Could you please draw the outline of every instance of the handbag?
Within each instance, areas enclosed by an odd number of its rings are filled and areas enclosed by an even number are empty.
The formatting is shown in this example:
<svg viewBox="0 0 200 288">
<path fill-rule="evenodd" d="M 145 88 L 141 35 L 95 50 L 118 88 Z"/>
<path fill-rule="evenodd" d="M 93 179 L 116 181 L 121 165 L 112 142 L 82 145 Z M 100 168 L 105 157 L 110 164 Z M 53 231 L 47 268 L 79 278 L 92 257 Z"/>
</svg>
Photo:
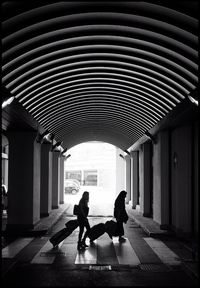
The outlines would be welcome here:
<svg viewBox="0 0 200 288">
<path fill-rule="evenodd" d="M 79 215 L 80 213 L 80 209 L 79 205 L 75 204 L 73 210 L 73 215 Z"/>
</svg>

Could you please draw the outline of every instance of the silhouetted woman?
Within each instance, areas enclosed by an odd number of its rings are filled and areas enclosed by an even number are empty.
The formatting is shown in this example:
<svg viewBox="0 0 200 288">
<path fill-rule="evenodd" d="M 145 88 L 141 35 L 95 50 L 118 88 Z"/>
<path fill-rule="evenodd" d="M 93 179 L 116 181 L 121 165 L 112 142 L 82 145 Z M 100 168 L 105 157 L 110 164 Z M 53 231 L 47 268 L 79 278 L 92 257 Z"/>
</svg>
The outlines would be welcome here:
<svg viewBox="0 0 200 288">
<path fill-rule="evenodd" d="M 86 249 L 84 248 L 89 246 L 85 244 L 86 237 L 87 235 L 85 234 L 82 240 L 82 236 L 84 231 L 84 228 L 85 226 L 87 231 L 90 230 L 90 226 L 87 218 L 89 211 L 88 203 L 89 201 L 89 192 L 85 191 L 82 196 L 82 197 L 79 202 L 80 212 L 78 216 L 77 217 L 79 224 L 79 232 L 77 249 L 79 250 Z"/>
<path fill-rule="evenodd" d="M 127 193 L 127 192 L 123 190 L 123 191 L 120 192 L 115 201 L 114 206 L 114 217 L 116 218 L 117 224 L 117 229 L 119 237 L 119 241 L 125 241 L 125 238 L 123 238 L 124 232 L 123 222 L 124 223 L 126 223 L 128 219 L 128 216 L 125 209 L 125 200 Z"/>
</svg>

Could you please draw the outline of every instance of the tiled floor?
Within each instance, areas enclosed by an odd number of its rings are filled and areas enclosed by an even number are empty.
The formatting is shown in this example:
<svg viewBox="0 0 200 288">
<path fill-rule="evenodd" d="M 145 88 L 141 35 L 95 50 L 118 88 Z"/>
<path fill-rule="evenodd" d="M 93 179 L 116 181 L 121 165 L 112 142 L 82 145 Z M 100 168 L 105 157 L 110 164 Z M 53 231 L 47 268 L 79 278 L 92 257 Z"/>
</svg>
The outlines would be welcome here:
<svg viewBox="0 0 200 288">
<path fill-rule="evenodd" d="M 20 237 L 10 243 L 2 249 L 3 263 L 3 283 L 5 287 L 16 286 L 40 287 L 47 286 L 51 287 L 66 286 L 148 286 L 152 285 L 163 286 L 188 286 L 195 285 L 196 281 L 187 274 L 182 268 L 182 258 L 187 256 L 187 260 L 191 259 L 191 255 L 185 255 L 185 252 L 180 247 L 177 251 L 177 243 L 171 245 L 172 249 L 167 244 L 168 241 L 172 244 L 172 240 L 164 241 L 147 237 L 146 233 L 130 218 L 125 227 L 125 232 L 126 242 L 119 243 L 117 237 L 110 239 L 107 233 L 104 234 L 96 240 L 84 252 L 78 252 L 77 248 L 78 228 L 54 249 L 48 239 L 55 233 L 64 227 L 65 222 L 74 218 L 64 214 L 52 228 L 47 235 L 40 237 Z M 89 219 L 91 226 L 100 223 L 104 223 L 110 218 L 106 217 L 91 217 Z"/>
</svg>

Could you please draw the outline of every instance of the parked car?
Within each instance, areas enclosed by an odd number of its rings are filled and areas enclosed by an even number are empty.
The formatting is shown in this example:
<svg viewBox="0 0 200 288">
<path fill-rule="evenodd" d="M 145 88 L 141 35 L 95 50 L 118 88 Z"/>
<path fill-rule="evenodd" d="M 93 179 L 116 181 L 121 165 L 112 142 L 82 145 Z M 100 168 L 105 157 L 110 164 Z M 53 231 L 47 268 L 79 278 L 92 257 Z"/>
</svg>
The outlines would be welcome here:
<svg viewBox="0 0 200 288">
<path fill-rule="evenodd" d="M 65 193 L 68 194 L 77 194 L 79 192 L 80 188 L 80 182 L 78 180 L 74 179 L 69 179 L 65 180 Z"/>
</svg>

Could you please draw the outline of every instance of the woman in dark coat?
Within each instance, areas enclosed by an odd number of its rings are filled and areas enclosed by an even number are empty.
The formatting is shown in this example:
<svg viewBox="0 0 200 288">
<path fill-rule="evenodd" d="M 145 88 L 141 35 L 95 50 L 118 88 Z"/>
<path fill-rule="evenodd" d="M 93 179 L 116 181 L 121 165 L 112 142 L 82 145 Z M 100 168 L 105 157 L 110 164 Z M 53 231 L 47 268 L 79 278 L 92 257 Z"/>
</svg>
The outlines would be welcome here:
<svg viewBox="0 0 200 288">
<path fill-rule="evenodd" d="M 77 218 L 79 225 L 79 232 L 77 249 L 80 250 L 85 249 L 85 247 L 88 247 L 85 242 L 87 234 L 87 232 L 84 236 L 82 240 L 83 231 L 84 233 L 84 226 L 88 232 L 90 230 L 90 226 L 87 218 L 89 211 L 88 203 L 89 201 L 89 192 L 85 191 L 82 196 L 82 197 L 79 202 L 80 212 L 77 217 Z"/>
<path fill-rule="evenodd" d="M 117 224 L 117 229 L 119 237 L 119 241 L 125 241 L 125 238 L 121 237 L 124 235 L 124 230 L 123 223 L 126 223 L 128 219 L 128 216 L 126 212 L 125 205 L 125 200 L 127 193 L 127 192 L 123 190 L 123 191 L 120 192 L 115 201 L 114 206 L 114 217 L 116 218 Z"/>
</svg>

